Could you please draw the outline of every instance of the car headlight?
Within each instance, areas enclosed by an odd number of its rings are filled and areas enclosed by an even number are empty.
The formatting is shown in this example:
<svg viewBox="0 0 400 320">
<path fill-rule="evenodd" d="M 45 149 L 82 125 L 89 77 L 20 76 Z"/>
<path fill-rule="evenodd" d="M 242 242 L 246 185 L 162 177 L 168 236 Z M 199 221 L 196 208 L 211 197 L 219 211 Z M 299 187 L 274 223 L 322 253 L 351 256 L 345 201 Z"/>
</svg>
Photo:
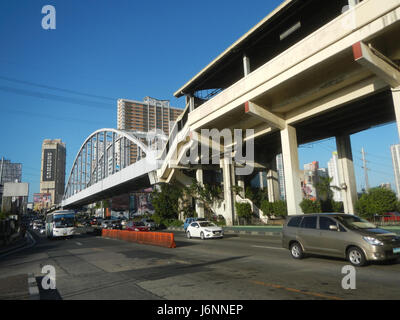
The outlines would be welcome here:
<svg viewBox="0 0 400 320">
<path fill-rule="evenodd" d="M 378 246 L 382 246 L 384 245 L 383 242 L 375 238 L 371 237 L 363 237 L 363 239 L 367 242 L 372 245 Z"/>
</svg>

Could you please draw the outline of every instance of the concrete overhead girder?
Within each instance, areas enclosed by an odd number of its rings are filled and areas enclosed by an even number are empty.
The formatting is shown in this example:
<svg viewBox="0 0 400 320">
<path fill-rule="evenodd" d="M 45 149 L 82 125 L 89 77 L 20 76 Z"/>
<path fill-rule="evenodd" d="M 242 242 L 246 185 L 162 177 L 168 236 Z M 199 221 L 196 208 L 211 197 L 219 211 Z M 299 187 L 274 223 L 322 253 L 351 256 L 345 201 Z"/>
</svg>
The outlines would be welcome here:
<svg viewBox="0 0 400 320">
<path fill-rule="evenodd" d="M 400 86 L 400 70 L 398 65 L 370 46 L 366 45 L 364 42 L 360 41 L 353 45 L 353 53 L 355 61 L 367 68 L 387 83 L 393 88 Z"/>
<path fill-rule="evenodd" d="M 279 117 L 271 112 L 252 102 L 249 101 L 245 103 L 245 113 L 256 117 L 267 123 L 270 127 L 280 129 L 280 130 L 284 129 L 286 124 L 285 120 Z"/>
</svg>

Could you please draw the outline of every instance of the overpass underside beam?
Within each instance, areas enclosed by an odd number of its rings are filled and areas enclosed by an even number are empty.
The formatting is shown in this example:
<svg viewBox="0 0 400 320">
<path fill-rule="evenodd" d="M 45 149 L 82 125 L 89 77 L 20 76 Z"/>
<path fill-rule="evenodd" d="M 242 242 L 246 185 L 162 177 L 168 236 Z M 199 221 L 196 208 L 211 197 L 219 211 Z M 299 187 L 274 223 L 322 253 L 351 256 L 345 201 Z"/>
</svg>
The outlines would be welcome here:
<svg viewBox="0 0 400 320">
<path fill-rule="evenodd" d="M 353 45 L 353 51 L 354 59 L 360 64 L 371 71 L 384 81 L 391 86 L 398 130 L 399 135 L 400 137 L 400 69 L 397 63 L 393 61 L 375 49 L 371 46 L 361 41 Z"/>
</svg>

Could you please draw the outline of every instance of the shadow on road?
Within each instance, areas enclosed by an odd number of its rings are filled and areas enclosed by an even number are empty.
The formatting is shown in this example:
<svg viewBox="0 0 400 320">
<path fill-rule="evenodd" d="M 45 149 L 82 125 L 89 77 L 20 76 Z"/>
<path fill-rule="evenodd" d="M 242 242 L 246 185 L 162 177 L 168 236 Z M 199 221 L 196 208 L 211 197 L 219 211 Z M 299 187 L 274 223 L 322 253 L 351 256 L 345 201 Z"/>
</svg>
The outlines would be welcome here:
<svg viewBox="0 0 400 320">
<path fill-rule="evenodd" d="M 62 300 L 61 296 L 58 291 L 57 289 L 43 289 L 42 285 L 42 281 L 44 277 L 40 276 L 42 277 L 36 277 L 36 281 L 38 286 L 40 298 L 40 300 Z"/>
</svg>

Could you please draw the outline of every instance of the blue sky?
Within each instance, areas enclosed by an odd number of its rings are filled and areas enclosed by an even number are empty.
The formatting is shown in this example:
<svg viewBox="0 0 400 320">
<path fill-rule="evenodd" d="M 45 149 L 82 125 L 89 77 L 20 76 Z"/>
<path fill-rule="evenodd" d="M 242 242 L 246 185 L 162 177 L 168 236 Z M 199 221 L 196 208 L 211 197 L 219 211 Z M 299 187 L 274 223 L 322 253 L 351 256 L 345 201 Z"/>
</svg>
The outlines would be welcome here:
<svg viewBox="0 0 400 320">
<path fill-rule="evenodd" d="M 185 101 L 173 98 L 173 93 L 225 49 L 276 7 L 281 1 L 249 0 L 245 2 L 222 0 L 183 1 L 83 0 L 56 1 L 26 0 L 1 0 L 0 5 L 0 102 L 1 127 L 0 156 L 23 164 L 23 180 L 30 183 L 30 193 L 39 192 L 41 145 L 44 139 L 61 139 L 67 144 L 67 175 L 83 141 L 91 132 L 104 127 L 116 127 L 117 98 L 141 100 L 147 95 L 161 99 L 170 99 L 173 106 L 183 107 Z M 394 185 L 393 171 L 390 156 L 390 145 L 398 143 L 397 129 L 393 123 L 352 136 L 358 188 L 362 188 L 364 180 L 359 161 L 361 148 L 365 148 L 370 168 L 369 176 L 371 187 L 387 181 Z M 300 147 L 300 166 L 317 159 L 324 168 L 335 148 L 335 140 L 324 141 Z M 42 7 L 49 4 L 56 8 L 56 30 L 45 30 L 41 28 Z M 72 92 L 86 93 L 77 95 Z"/>
</svg>

